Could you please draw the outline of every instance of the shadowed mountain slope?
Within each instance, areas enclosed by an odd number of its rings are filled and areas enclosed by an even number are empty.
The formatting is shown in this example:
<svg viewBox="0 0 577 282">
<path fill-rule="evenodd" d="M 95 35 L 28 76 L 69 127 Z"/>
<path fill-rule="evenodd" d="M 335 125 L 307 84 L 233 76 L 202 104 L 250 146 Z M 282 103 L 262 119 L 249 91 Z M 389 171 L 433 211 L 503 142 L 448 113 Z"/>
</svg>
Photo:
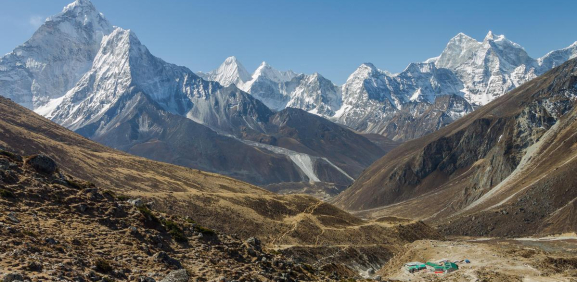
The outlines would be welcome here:
<svg viewBox="0 0 577 282">
<path fill-rule="evenodd" d="M 443 229 L 450 234 L 509 236 L 575 231 L 574 213 L 577 194 L 575 172 L 577 165 L 574 145 L 577 141 L 577 111 L 574 107 L 577 93 L 577 60 L 572 60 L 529 82 L 448 126 L 430 135 L 403 144 L 375 163 L 362 174 L 352 187 L 338 196 L 335 203 L 343 208 L 356 211 L 367 217 L 390 215 L 426 220 L 443 225 Z"/>
</svg>

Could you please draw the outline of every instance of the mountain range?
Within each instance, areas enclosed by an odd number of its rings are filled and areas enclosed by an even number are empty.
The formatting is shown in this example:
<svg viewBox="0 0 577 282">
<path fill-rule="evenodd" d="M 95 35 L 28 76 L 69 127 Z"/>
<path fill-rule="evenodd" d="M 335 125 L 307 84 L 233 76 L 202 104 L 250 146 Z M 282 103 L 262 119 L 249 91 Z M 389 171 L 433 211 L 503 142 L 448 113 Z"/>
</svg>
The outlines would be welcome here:
<svg viewBox="0 0 577 282">
<path fill-rule="evenodd" d="M 351 74 L 344 85 L 339 86 L 317 73 L 310 75 L 278 71 L 263 62 L 251 76 L 243 66 L 235 57 L 230 57 L 218 68 L 208 73 L 198 73 L 205 79 L 219 82 L 224 85 L 234 84 L 256 97 L 273 109 L 280 110 L 288 107 L 297 108 L 319 115 L 363 133 L 377 133 L 394 140 L 405 141 L 426 135 L 473 111 L 477 107 L 481 106 L 570 59 L 577 56 L 577 42 L 563 49 L 553 51 L 538 59 L 531 58 L 521 46 L 507 39 L 502 35 L 495 35 L 490 31 L 481 42 L 461 33 L 450 40 L 440 56 L 422 62 L 409 64 L 405 70 L 397 74 L 381 70 L 370 63 L 364 63 Z"/>
<path fill-rule="evenodd" d="M 226 85 L 204 80 L 187 68 L 168 63 L 152 55 L 132 31 L 112 26 L 89 0 L 78 0 L 64 8 L 61 13 L 49 18 L 34 34 L 31 39 L 0 60 L 0 95 L 7 97 L 82 135 L 115 148 L 153 159 L 224 174 L 260 185 L 287 183 L 327 183 L 329 194 L 335 194 L 347 186 L 370 164 L 386 152 L 363 136 L 315 115 L 295 109 L 285 109 L 279 112 L 272 110 L 252 95 L 244 92 L 232 84 Z M 264 65 L 260 71 L 278 79 L 290 77 L 291 73 L 278 73 Z M 330 140 L 330 146 L 323 145 Z"/>
<path fill-rule="evenodd" d="M 338 86 L 318 73 L 309 75 L 277 70 L 263 62 L 251 76 L 235 57 L 228 58 L 217 70 L 207 73 L 195 73 L 187 68 L 168 63 L 150 53 L 133 31 L 114 26 L 87 0 L 77 0 L 64 8 L 62 12 L 47 19 L 28 41 L 0 59 L 0 94 L 84 136 L 114 148 L 152 159 L 223 174 L 278 191 L 302 190 L 324 197 L 334 196 L 351 184 L 366 168 L 402 141 L 414 139 L 436 131 L 471 112 L 478 107 L 576 55 L 577 44 L 550 53 L 540 59 L 531 59 L 519 45 L 490 32 L 481 43 L 461 33 L 452 39 L 439 57 L 411 64 L 402 73 L 394 74 L 380 70 L 370 63 L 364 63 L 352 74 L 344 85 Z"/>
</svg>

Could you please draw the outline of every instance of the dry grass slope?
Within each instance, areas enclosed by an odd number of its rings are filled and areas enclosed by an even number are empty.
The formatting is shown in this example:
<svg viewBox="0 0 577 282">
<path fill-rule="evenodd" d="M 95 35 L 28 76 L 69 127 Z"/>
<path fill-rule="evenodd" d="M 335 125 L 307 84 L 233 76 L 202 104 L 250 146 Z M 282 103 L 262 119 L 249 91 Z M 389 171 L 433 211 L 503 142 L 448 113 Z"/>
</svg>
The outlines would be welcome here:
<svg viewBox="0 0 577 282">
<path fill-rule="evenodd" d="M 285 281 L 326 279 L 329 274 L 320 272 L 318 268 L 295 262 L 278 253 L 264 250 L 257 239 L 243 241 L 238 238 L 217 232 L 196 223 L 193 219 L 161 213 L 150 208 L 143 202 L 128 202 L 120 195 L 108 190 L 103 190 L 84 180 L 73 179 L 61 172 L 51 159 L 44 156 L 21 157 L 0 150 L 0 281 L 14 281 L 9 275 L 23 275 L 18 281 L 149 281 L 151 276 L 158 281 L 171 273 L 192 278 L 178 281 L 215 281 L 220 277 L 242 281 L 281 280 Z"/>
</svg>

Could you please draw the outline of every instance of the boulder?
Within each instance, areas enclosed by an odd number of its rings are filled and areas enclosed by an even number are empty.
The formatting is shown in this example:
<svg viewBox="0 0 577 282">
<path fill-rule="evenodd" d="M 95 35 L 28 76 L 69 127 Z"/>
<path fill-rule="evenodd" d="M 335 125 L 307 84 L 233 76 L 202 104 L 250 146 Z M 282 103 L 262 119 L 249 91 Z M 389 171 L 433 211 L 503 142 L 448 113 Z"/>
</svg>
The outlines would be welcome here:
<svg viewBox="0 0 577 282">
<path fill-rule="evenodd" d="M 261 242 L 258 238 L 254 237 L 251 237 L 246 240 L 246 244 L 252 247 L 256 250 L 260 251 L 261 249 Z"/>
<path fill-rule="evenodd" d="M 189 278 L 187 271 L 184 269 L 179 269 L 181 270 L 176 270 L 171 272 L 163 279 L 159 282 L 188 282 Z"/>
<path fill-rule="evenodd" d="M 30 157 L 26 162 L 30 167 L 41 173 L 51 174 L 57 171 L 57 165 L 55 161 L 49 157 L 45 155 L 41 154 Z"/>
<path fill-rule="evenodd" d="M 132 199 L 128 200 L 128 204 L 129 203 L 136 207 L 142 207 L 144 206 L 144 202 L 139 198 L 135 199 Z"/>
<path fill-rule="evenodd" d="M 52 245 L 58 244 L 58 241 L 53 238 L 45 238 L 44 240 L 47 244 Z"/>
<path fill-rule="evenodd" d="M 0 170 L 4 170 L 9 169 L 10 165 L 10 161 L 9 160 L 4 158 L 0 158 Z"/>
<path fill-rule="evenodd" d="M 1 170 L 0 168 L 0 180 L 8 184 L 16 184 L 19 180 L 19 178 L 17 174 L 12 170 Z"/>
<path fill-rule="evenodd" d="M 20 223 L 20 220 L 19 220 L 14 212 L 10 212 L 7 217 L 8 219 L 14 223 Z"/>
<path fill-rule="evenodd" d="M 134 226 L 130 226 L 128 229 L 130 234 L 136 235 L 137 233 L 138 235 L 138 229 Z"/>
<path fill-rule="evenodd" d="M 77 207 L 79 211 L 84 212 L 88 209 L 88 206 L 85 204 L 79 204 Z"/>
<path fill-rule="evenodd" d="M 182 266 L 179 260 L 172 258 L 165 252 L 161 251 L 154 255 L 154 260 L 157 262 L 161 262 L 165 264 L 170 266 L 174 266 L 180 269 Z"/>
<path fill-rule="evenodd" d="M 43 266 L 40 262 L 36 261 L 29 261 L 26 267 L 28 271 L 41 272 L 43 268 Z"/>
<path fill-rule="evenodd" d="M 23 281 L 24 279 L 22 275 L 18 273 L 11 273 L 6 275 L 5 275 L 3 279 L 3 282 L 14 282 Z"/>
</svg>

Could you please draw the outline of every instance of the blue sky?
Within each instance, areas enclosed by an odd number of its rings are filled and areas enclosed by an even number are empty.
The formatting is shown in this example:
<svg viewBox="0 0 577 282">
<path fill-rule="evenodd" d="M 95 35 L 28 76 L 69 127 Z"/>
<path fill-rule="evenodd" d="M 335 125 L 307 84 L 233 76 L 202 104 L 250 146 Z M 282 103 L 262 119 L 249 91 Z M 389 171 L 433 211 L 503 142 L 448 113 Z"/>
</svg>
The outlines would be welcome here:
<svg viewBox="0 0 577 282">
<path fill-rule="evenodd" d="M 308 73 L 318 72 L 340 85 L 362 62 L 373 62 L 378 68 L 395 72 L 401 71 L 411 62 L 420 61 L 439 55 L 450 38 L 461 31 L 481 41 L 490 29 L 522 45 L 532 57 L 539 57 L 551 50 L 565 47 L 577 40 L 577 1 L 438 1 L 430 0 L 380 1 L 358 0 L 353 1 L 317 0 L 272 1 L 268 0 L 209 0 L 205 1 L 147 0 L 92 0 L 96 7 L 116 26 L 132 29 L 153 54 L 173 63 L 186 66 L 195 71 L 207 71 L 215 68 L 228 56 L 235 55 L 251 73 L 264 60 L 277 69 Z M 0 0 L 0 53 L 5 54 L 28 39 L 45 18 L 60 11 L 70 0 Z"/>
</svg>

